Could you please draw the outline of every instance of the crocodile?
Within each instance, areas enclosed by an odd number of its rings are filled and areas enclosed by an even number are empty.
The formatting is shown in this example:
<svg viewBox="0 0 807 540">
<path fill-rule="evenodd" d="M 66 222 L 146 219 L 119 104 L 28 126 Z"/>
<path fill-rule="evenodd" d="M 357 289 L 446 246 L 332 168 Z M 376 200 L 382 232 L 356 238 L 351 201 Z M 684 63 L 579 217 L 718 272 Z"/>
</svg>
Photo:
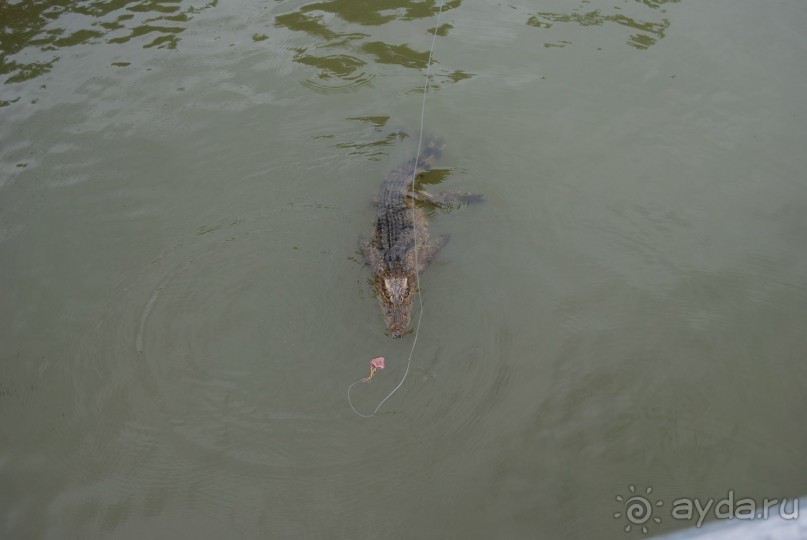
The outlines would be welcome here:
<svg viewBox="0 0 807 540">
<path fill-rule="evenodd" d="M 362 243 L 361 248 L 366 263 L 373 273 L 372 286 L 381 306 L 389 335 L 394 338 L 400 338 L 408 331 L 413 301 L 417 293 L 418 276 L 448 240 L 448 236 L 442 235 L 433 240 L 430 236 L 424 204 L 446 209 L 481 201 L 481 196 L 467 193 L 445 192 L 435 195 L 420 189 L 419 182 L 425 172 L 431 169 L 434 161 L 440 156 L 442 145 L 435 141 L 426 144 L 419 158 L 410 159 L 392 170 L 383 181 L 378 198 L 373 234 L 370 240 Z"/>
</svg>

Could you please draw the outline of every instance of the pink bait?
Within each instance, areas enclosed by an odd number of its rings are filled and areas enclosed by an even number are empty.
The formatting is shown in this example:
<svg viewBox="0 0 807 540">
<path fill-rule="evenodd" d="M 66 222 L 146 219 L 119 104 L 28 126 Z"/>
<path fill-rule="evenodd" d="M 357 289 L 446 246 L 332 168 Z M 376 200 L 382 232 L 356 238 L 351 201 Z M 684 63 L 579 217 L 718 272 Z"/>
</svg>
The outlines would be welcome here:
<svg viewBox="0 0 807 540">
<path fill-rule="evenodd" d="M 371 367 L 373 367 L 377 369 L 384 369 L 385 365 L 385 358 L 380 356 L 380 357 L 373 358 L 370 362 Z"/>
<path fill-rule="evenodd" d="M 370 362 L 370 372 L 368 376 L 361 379 L 361 381 L 365 382 L 369 382 L 373 377 L 378 369 L 384 369 L 385 365 L 384 361 L 384 357 L 375 357 Z"/>
</svg>

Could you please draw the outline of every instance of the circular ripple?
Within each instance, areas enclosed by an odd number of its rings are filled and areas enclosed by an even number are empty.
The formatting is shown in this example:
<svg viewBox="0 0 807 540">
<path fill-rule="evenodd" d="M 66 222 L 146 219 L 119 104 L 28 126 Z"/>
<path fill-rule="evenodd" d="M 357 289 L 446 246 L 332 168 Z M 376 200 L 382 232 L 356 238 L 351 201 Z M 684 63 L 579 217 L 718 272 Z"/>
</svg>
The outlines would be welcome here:
<svg viewBox="0 0 807 540">
<path fill-rule="evenodd" d="M 315 78 L 303 80 L 300 84 L 319 93 L 331 93 L 355 90 L 370 83 L 374 76 L 359 69 L 366 64 L 362 60 L 348 55 L 341 54 L 319 57 L 304 55 L 297 58 L 298 62 L 317 67 L 319 71 Z"/>
<path fill-rule="evenodd" d="M 335 81 L 331 79 L 326 79 L 328 83 L 322 83 L 323 79 L 317 80 L 308 79 L 301 82 L 303 86 L 319 93 L 332 93 L 352 91 L 359 88 L 370 84 L 375 76 L 363 72 L 353 77 L 342 77 Z"/>
<path fill-rule="evenodd" d="M 149 263 L 120 281 L 120 293 L 110 299 L 106 314 L 82 341 L 72 374 L 76 404 L 72 425 L 81 440 L 72 458 L 75 495 L 94 511 L 115 513 L 114 501 L 130 501 L 156 513 L 180 499 L 208 514 L 250 516 L 264 511 L 269 500 L 273 514 L 304 523 L 307 515 L 300 509 L 327 514 L 336 495 L 345 507 L 388 506 L 421 490 L 431 481 L 425 462 L 434 461 L 435 447 L 442 449 L 440 464 L 454 454 L 457 445 L 470 448 L 480 444 L 477 420 L 498 402 L 508 384 L 508 373 L 498 373 L 494 363 L 479 362 L 473 387 L 489 389 L 482 407 L 479 394 L 450 376 L 444 386 L 424 376 L 424 369 L 438 361 L 417 348 L 411 378 L 374 420 L 357 418 L 346 403 L 347 384 L 366 373 L 367 359 L 355 359 L 369 349 L 382 349 L 390 361 L 382 376 L 353 395 L 358 407 L 372 409 L 398 382 L 410 344 L 355 329 L 346 309 L 328 308 L 345 296 L 333 294 L 345 285 L 345 276 L 318 263 L 319 246 L 300 234 L 302 229 L 319 230 L 334 223 L 334 210 L 308 205 L 279 207 L 274 213 L 201 227 L 171 243 Z M 377 307 L 365 297 L 377 330 Z M 473 352 L 463 351 L 466 362 L 479 360 Z M 365 290 L 364 279 L 357 277 L 357 289 Z M 453 353 L 438 362 L 452 363 Z M 330 309 L 337 315 L 319 316 Z M 345 318 L 344 327 L 332 324 Z"/>
<path fill-rule="evenodd" d="M 344 454 L 342 429 L 332 418 L 333 409 L 317 395 L 319 381 L 312 381 L 306 364 L 297 360 L 306 340 L 311 309 L 283 276 L 318 272 L 301 264 L 302 256 L 292 247 L 289 235 L 272 230 L 250 230 L 236 222 L 182 237 L 134 277 L 97 327 L 83 339 L 74 381 L 82 422 L 93 422 L 103 417 L 110 425 L 113 440 L 96 441 L 96 445 L 113 447 L 130 433 L 132 423 L 149 427 L 136 430 L 142 445 L 168 444 L 191 465 L 213 458 L 234 464 L 269 466 L 278 474 L 319 457 L 318 467 L 329 466 L 323 455 L 342 465 L 356 460 Z"/>
</svg>

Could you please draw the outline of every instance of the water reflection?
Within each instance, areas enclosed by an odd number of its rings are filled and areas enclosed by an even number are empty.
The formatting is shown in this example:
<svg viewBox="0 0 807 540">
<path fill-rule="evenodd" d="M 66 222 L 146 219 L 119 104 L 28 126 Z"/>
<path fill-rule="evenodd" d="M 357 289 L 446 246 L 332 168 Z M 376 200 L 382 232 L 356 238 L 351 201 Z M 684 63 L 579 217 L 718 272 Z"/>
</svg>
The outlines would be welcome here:
<svg viewBox="0 0 807 540">
<path fill-rule="evenodd" d="M 181 36 L 196 13 L 218 5 L 218 0 L 52 0 L 43 2 L 22 0 L 0 2 L 0 18 L 3 22 L 3 32 L 0 36 L 0 74 L 6 84 L 26 82 L 50 72 L 59 61 L 63 49 L 86 44 L 120 44 L 135 43 L 144 48 L 177 48 Z M 274 17 L 274 27 L 316 38 L 316 42 L 288 46 L 296 62 L 316 69 L 302 84 L 318 93 L 351 90 L 371 83 L 381 65 L 393 65 L 422 70 L 428 59 L 427 41 L 423 40 L 419 46 L 379 38 L 379 29 L 399 21 L 432 21 L 440 7 L 439 0 L 328 0 L 306 4 Z M 670 23 L 663 15 L 665 5 L 681 0 L 634 0 L 620 7 L 588 10 L 578 7 L 568 12 L 546 11 L 530 14 L 526 24 L 546 31 L 564 23 L 571 23 L 581 26 L 602 26 L 611 24 L 630 30 L 626 42 L 635 49 L 646 49 L 664 37 Z M 474 75 L 463 71 L 441 71 L 438 66 L 434 74 L 435 80 L 454 84 Z M 460 7 L 462 0 L 450 0 L 443 5 L 443 13 Z M 563 39 L 545 42 L 545 47 L 561 47 L 571 44 Z M 438 35 L 445 36 L 454 28 L 448 22 L 436 29 Z M 270 38 L 265 34 L 254 34 L 253 41 L 263 41 Z M 17 98 L 0 102 L 0 107 L 16 102 Z M 125 60 L 112 65 L 127 66 Z M 435 27 L 422 29 L 431 34 Z"/>
<path fill-rule="evenodd" d="M 393 131 L 384 131 L 391 117 L 379 115 L 375 116 L 349 117 L 347 120 L 359 122 L 363 127 L 368 128 L 360 140 L 350 140 L 333 144 L 331 147 L 349 150 L 348 155 L 364 155 L 369 161 L 378 161 L 387 157 L 387 147 L 399 143 L 408 138 L 409 134 L 401 130 Z"/>
<path fill-rule="evenodd" d="M 381 25 L 396 20 L 409 20 L 434 17 L 438 12 L 441 5 L 435 0 L 431 0 L 426 2 L 409 0 L 330 0 L 332 1 L 309 4 L 300 8 L 301 12 L 319 11 L 333 14 L 347 22 L 371 26 Z M 443 12 L 459 7 L 461 0 L 452 0 L 444 3 Z"/>
<path fill-rule="evenodd" d="M 418 52 L 412 49 L 406 44 L 400 45 L 392 45 L 382 42 L 376 41 L 362 45 L 361 49 L 373 57 L 376 62 L 383 64 L 397 64 L 406 67 L 418 69 L 426 69 L 429 57 L 429 51 Z"/>
<path fill-rule="evenodd" d="M 193 14 L 216 5 L 218 0 L 123 0 L 101 1 L 57 0 L 46 2 L 35 2 L 28 0 L 19 2 L 0 2 L 0 18 L 4 26 L 0 44 L 0 75 L 6 76 L 4 83 L 17 83 L 33 79 L 50 71 L 59 59 L 58 50 L 82 44 L 108 43 L 119 44 L 139 40 L 144 48 L 176 48 L 179 41 L 179 34 L 184 31 Z"/>
<path fill-rule="evenodd" d="M 340 34 L 329 29 L 325 24 L 321 22 L 323 16 L 309 15 L 298 11 L 279 16 L 275 18 L 275 22 L 276 26 L 286 28 L 293 31 L 304 32 L 316 37 L 322 38 L 326 40 L 334 40 L 338 38 L 355 39 L 366 37 L 367 34 L 358 33 L 350 34 Z"/>
<path fill-rule="evenodd" d="M 378 27 L 399 20 L 432 19 L 441 7 L 437 0 L 422 2 L 407 0 L 377 0 L 372 2 L 352 0 L 332 0 L 304 5 L 294 11 L 275 17 L 275 26 L 317 38 L 320 42 L 304 48 L 292 48 L 296 62 L 317 68 L 316 74 L 301 82 L 307 87 L 318 92 L 330 92 L 351 90 L 370 83 L 375 75 L 371 69 L 376 65 L 395 65 L 420 70 L 427 66 L 429 50 L 418 50 L 406 43 L 389 43 L 372 38 L 360 27 Z M 465 72 L 455 71 L 439 75 L 442 80 L 456 82 L 473 76 Z M 443 5 L 444 12 L 460 6 L 462 0 L 453 0 Z M 437 30 L 438 35 L 445 36 L 453 26 L 443 23 Z M 316 52 L 323 49 L 328 50 L 325 54 Z"/>
<path fill-rule="evenodd" d="M 537 28 L 548 29 L 557 23 L 575 23 L 581 26 L 602 26 L 608 23 L 613 23 L 639 31 L 628 36 L 627 44 L 637 49 L 644 50 L 663 38 L 670 23 L 668 19 L 663 18 L 656 20 L 641 20 L 619 13 L 603 14 L 601 10 L 595 10 L 583 13 L 576 9 L 565 13 L 555 12 L 540 12 L 532 16 L 527 20 L 527 24 Z M 635 0 L 636 4 L 656 9 L 667 3 L 676 3 L 681 0 Z M 570 42 L 561 40 L 553 43 L 545 43 L 545 47 L 563 47 L 570 44 Z M 622 10 L 618 6 L 614 10 Z"/>
</svg>

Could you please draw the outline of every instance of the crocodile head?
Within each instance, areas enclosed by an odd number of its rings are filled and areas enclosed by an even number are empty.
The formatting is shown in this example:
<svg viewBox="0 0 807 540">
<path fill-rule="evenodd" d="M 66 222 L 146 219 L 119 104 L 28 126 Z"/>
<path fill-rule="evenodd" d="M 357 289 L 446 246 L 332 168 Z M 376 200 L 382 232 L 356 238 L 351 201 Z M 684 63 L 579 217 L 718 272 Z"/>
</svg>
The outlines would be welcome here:
<svg viewBox="0 0 807 540">
<path fill-rule="evenodd" d="M 389 335 L 395 338 L 400 338 L 407 332 L 410 320 L 411 309 L 416 290 L 415 279 L 408 276 L 398 275 L 394 276 L 382 276 L 378 281 L 379 300 L 383 309 Z"/>
</svg>

